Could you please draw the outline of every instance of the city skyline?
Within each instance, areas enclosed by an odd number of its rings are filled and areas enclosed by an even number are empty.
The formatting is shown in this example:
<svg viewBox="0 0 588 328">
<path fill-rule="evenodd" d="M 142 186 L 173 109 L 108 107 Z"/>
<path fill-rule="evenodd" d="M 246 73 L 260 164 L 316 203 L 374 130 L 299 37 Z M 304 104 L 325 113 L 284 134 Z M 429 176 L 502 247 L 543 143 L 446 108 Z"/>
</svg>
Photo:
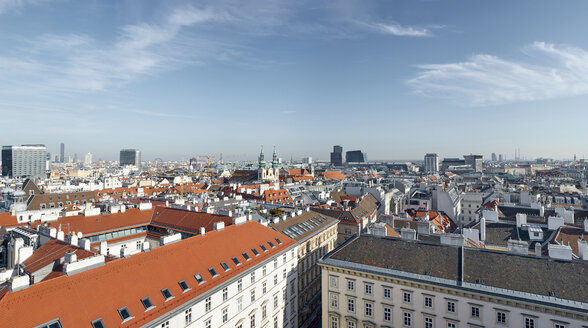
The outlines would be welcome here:
<svg viewBox="0 0 588 328">
<path fill-rule="evenodd" d="M 327 161 L 333 145 L 341 144 L 345 150 L 363 150 L 371 160 L 422 160 L 425 153 L 436 152 L 441 158 L 481 152 L 487 160 L 493 152 L 512 160 L 515 148 L 520 148 L 522 158 L 549 157 L 559 159 L 584 158 L 585 148 L 582 122 L 588 119 L 583 106 L 588 100 L 588 42 L 582 35 L 588 26 L 583 15 L 588 6 L 586 2 L 553 3 L 519 2 L 407 1 L 390 4 L 376 1 L 300 2 L 289 4 L 260 1 L 248 6 L 225 1 L 191 3 L 172 1 L 163 3 L 127 1 L 117 3 L 58 1 L 0 1 L 0 38 L 4 46 L 0 51 L 0 110 L 4 117 L 2 145 L 45 144 L 52 155 L 59 154 L 59 143 L 65 142 L 67 155 L 92 153 L 95 159 L 115 160 L 121 148 L 139 148 L 147 161 L 156 158 L 171 160 L 187 159 L 195 155 L 247 153 L 251 159 L 259 153 L 259 145 L 276 145 L 282 159 L 309 157 Z"/>
</svg>

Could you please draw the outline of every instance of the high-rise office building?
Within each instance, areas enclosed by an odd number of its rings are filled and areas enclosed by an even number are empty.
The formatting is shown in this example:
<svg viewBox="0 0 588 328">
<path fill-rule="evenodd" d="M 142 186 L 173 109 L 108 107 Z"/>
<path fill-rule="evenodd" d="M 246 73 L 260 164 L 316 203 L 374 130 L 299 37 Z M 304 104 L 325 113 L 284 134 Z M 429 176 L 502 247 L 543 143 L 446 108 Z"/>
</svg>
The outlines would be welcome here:
<svg viewBox="0 0 588 328">
<path fill-rule="evenodd" d="M 367 162 L 367 154 L 366 154 L 359 150 L 356 150 L 352 151 L 347 151 L 346 154 L 346 162 L 349 163 L 362 163 Z"/>
<path fill-rule="evenodd" d="M 330 153 L 331 160 L 331 164 L 335 166 L 342 166 L 343 164 L 343 158 L 342 151 L 342 147 L 338 145 L 335 145 L 333 148 L 333 152 Z"/>
<path fill-rule="evenodd" d="M 141 165 L 141 154 L 139 150 L 137 149 L 124 149 L 120 151 L 120 166 L 131 165 L 135 165 L 133 166 L 140 167 Z"/>
<path fill-rule="evenodd" d="M 2 176 L 30 178 L 44 177 L 46 174 L 47 154 L 45 145 L 38 144 L 38 145 L 5 146 L 2 149 Z"/>
<path fill-rule="evenodd" d="M 60 158 L 59 162 L 62 163 L 66 162 L 65 161 L 65 147 L 64 143 L 61 143 L 60 146 Z"/>
<path fill-rule="evenodd" d="M 497 161 L 497 157 L 496 153 L 492 153 L 491 156 L 492 161 L 495 162 Z"/>
<path fill-rule="evenodd" d="M 425 155 L 424 160 L 425 168 L 425 172 L 430 173 L 438 173 L 439 169 L 439 158 L 437 154 L 435 153 L 429 153 Z"/>
<path fill-rule="evenodd" d="M 483 156 L 481 155 L 473 155 L 469 154 L 471 155 L 464 155 L 465 163 L 466 165 L 470 165 L 474 170 L 476 172 L 482 172 L 483 166 Z"/>
<path fill-rule="evenodd" d="M 91 153 L 87 153 L 84 158 L 84 165 L 89 165 L 91 164 L 93 160 L 92 159 L 92 155 Z"/>
<path fill-rule="evenodd" d="M 500 154 L 499 156 L 499 160 L 500 162 L 504 161 L 504 157 L 503 154 Z"/>
</svg>

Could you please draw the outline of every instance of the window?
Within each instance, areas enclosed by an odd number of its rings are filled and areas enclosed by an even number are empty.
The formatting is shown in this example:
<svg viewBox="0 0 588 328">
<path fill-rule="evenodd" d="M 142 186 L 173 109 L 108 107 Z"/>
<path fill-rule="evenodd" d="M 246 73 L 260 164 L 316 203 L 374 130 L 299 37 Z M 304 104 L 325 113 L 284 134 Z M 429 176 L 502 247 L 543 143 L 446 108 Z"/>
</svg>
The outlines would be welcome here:
<svg viewBox="0 0 588 328">
<path fill-rule="evenodd" d="M 207 297 L 205 300 L 205 311 L 208 312 L 211 310 L 211 297 Z"/>
<path fill-rule="evenodd" d="M 410 327 L 412 324 L 412 314 L 408 312 L 403 312 L 403 326 Z"/>
<path fill-rule="evenodd" d="M 166 301 L 172 298 L 173 297 L 170 291 L 166 288 L 162 290 L 161 291 L 161 292 L 163 296 Z"/>
<path fill-rule="evenodd" d="M 274 266 L 274 269 L 277 269 L 278 263 L 278 261 L 276 257 L 273 262 Z"/>
<path fill-rule="evenodd" d="M 355 299 L 350 298 L 349 300 L 348 298 L 348 312 L 355 312 Z"/>
<path fill-rule="evenodd" d="M 506 312 L 498 311 L 497 312 L 497 323 L 502 324 L 506 324 L 507 322 L 507 317 Z"/>
<path fill-rule="evenodd" d="M 347 324 L 347 328 L 355 328 L 355 322 L 353 321 L 348 321 Z"/>
<path fill-rule="evenodd" d="M 338 281 L 337 277 L 333 276 L 330 276 L 330 286 L 333 287 L 337 287 L 337 279 Z"/>
<path fill-rule="evenodd" d="M 565 328 L 567 327 L 563 324 L 558 323 L 554 323 L 554 326 L 552 327 L 557 328 Z"/>
<path fill-rule="evenodd" d="M 242 252 L 242 254 L 246 261 L 249 261 L 250 259 L 249 255 L 248 254 L 244 252 L 243 254 Z"/>
<path fill-rule="evenodd" d="M 338 306 L 338 296 L 334 294 L 332 294 L 331 297 L 331 307 L 333 308 L 337 308 Z"/>
<path fill-rule="evenodd" d="M 105 326 L 103 322 L 102 323 L 102 319 L 97 319 L 93 321 L 92 320 L 92 324 L 91 322 L 93 328 L 105 328 Z M 49 327 L 52 328 L 54 327 Z"/>
<path fill-rule="evenodd" d="M 167 322 L 162 323 L 160 327 L 161 328 L 169 328 L 169 321 L 165 321 Z"/>
<path fill-rule="evenodd" d="M 267 307 L 265 303 L 262 307 L 262 320 L 265 320 L 267 316 Z"/>
<path fill-rule="evenodd" d="M 425 296 L 424 301 L 424 306 L 428 308 L 432 308 L 433 306 L 432 297 Z"/>
<path fill-rule="evenodd" d="M 480 318 L 480 308 L 476 306 L 472 306 L 471 309 L 471 317 L 474 318 Z"/>
<path fill-rule="evenodd" d="M 235 257 L 233 257 L 232 260 L 236 266 L 240 265 L 242 263 Z"/>
<path fill-rule="evenodd" d="M 391 321 L 391 308 L 387 307 L 384 307 L 384 321 Z"/>
<path fill-rule="evenodd" d="M 274 309 L 277 309 L 278 307 L 278 294 L 276 294 L 278 293 L 274 294 L 273 301 L 273 305 Z"/>
<path fill-rule="evenodd" d="M 266 276 L 267 270 L 265 265 L 264 264 L 262 271 L 262 275 L 265 276 Z"/>
<path fill-rule="evenodd" d="M 403 302 L 406 303 L 411 303 L 411 295 L 412 297 L 411 293 L 407 292 L 404 292 L 403 295 Z"/>
<path fill-rule="evenodd" d="M 456 328 L 456 324 L 451 322 L 447 322 L 447 328 Z"/>
<path fill-rule="evenodd" d="M 217 276 L 218 276 L 218 274 L 213 267 L 212 267 L 208 269 L 209 272 L 213 278 Z"/>
<path fill-rule="evenodd" d="M 185 281 L 181 281 L 178 283 L 181 288 L 183 292 L 185 292 L 190 289 L 189 288 L 186 282 Z"/>
<path fill-rule="evenodd" d="M 391 298 L 391 289 L 389 288 L 384 288 L 384 298 L 389 299 Z"/>
<path fill-rule="evenodd" d="M 223 302 L 228 300 L 228 287 L 224 287 L 226 288 L 223 288 Z"/>
<path fill-rule="evenodd" d="M 221 266 L 225 272 L 230 270 L 229 266 L 225 263 L 227 262 L 221 262 L 221 264 L 220 262 Z"/>
<path fill-rule="evenodd" d="M 251 304 L 252 303 L 255 301 L 255 289 L 252 289 L 250 293 Z"/>
<path fill-rule="evenodd" d="M 425 322 L 424 328 L 433 328 L 433 319 L 429 317 L 425 317 L 424 320 L 424 324 Z"/>
<path fill-rule="evenodd" d="M 141 302 L 146 310 L 148 310 L 153 307 L 154 307 L 149 297 L 144 297 L 146 298 L 141 299 Z"/>
<path fill-rule="evenodd" d="M 265 252 L 267 252 L 267 249 L 264 245 L 260 245 L 260 248 Z"/>
<path fill-rule="evenodd" d="M 283 279 L 285 279 L 287 275 L 287 272 L 285 268 L 283 270 Z"/>
<path fill-rule="evenodd" d="M 252 285 L 255 281 L 255 272 L 252 272 L 250 276 L 251 281 Z"/>
<path fill-rule="evenodd" d="M 222 311 L 222 319 L 223 323 L 226 323 L 228 320 L 228 308 L 224 308 Z"/>
<path fill-rule="evenodd" d="M 238 292 L 241 292 L 242 290 L 242 279 L 239 279 L 237 283 L 237 288 Z"/>
<path fill-rule="evenodd" d="M 373 314 L 373 304 L 371 303 L 366 303 L 365 306 L 365 316 L 371 317 Z"/>
<path fill-rule="evenodd" d="M 61 323 L 59 319 L 55 320 L 50 321 L 52 322 L 47 323 L 40 327 L 38 328 L 62 328 L 62 327 Z M 104 327 L 103 325 L 102 327 Z"/>
<path fill-rule="evenodd" d="M 338 328 L 338 318 L 336 317 L 331 317 L 330 326 L 330 328 Z"/>
<path fill-rule="evenodd" d="M 125 321 L 132 318 L 130 313 L 127 307 L 124 307 L 120 309 L 119 308 L 118 312 L 123 321 Z"/>
<path fill-rule="evenodd" d="M 372 287 L 374 287 L 370 284 L 365 284 L 365 294 L 371 295 L 372 293 Z"/>
<path fill-rule="evenodd" d="M 256 326 L 255 314 L 252 314 L 250 317 L 250 327 L 253 328 Z"/>
<path fill-rule="evenodd" d="M 251 250 L 255 256 L 259 256 L 259 252 L 254 248 L 252 249 Z"/>
<path fill-rule="evenodd" d="M 267 284 L 265 280 L 262 284 L 262 294 L 265 294 L 267 291 Z"/>
<path fill-rule="evenodd" d="M 276 275 L 278 274 L 274 275 L 274 285 L 277 285 L 278 283 L 278 275 Z"/>
<path fill-rule="evenodd" d="M 194 275 L 195 278 L 199 284 L 201 284 L 205 282 L 205 281 L 200 274 L 198 274 Z"/>
<path fill-rule="evenodd" d="M 136 242 L 136 248 L 137 250 L 141 250 L 142 246 L 142 240 L 141 242 L 140 240 Z"/>
<path fill-rule="evenodd" d="M 349 291 L 353 291 L 355 287 L 355 282 L 352 280 L 348 280 L 347 283 L 347 288 Z"/>
<path fill-rule="evenodd" d="M 184 311 L 184 317 L 186 320 L 186 324 L 188 324 L 192 322 L 192 309 L 187 309 L 185 313 Z"/>
<path fill-rule="evenodd" d="M 243 301 L 242 297 L 239 297 L 237 300 L 237 310 L 238 312 L 242 311 L 243 305 Z"/>
<path fill-rule="evenodd" d="M 524 326 L 524 328 L 535 328 L 535 319 L 531 318 L 525 317 Z"/>
<path fill-rule="evenodd" d="M 455 302 L 451 301 L 448 301 L 447 304 L 447 312 L 454 313 L 455 313 Z"/>
</svg>

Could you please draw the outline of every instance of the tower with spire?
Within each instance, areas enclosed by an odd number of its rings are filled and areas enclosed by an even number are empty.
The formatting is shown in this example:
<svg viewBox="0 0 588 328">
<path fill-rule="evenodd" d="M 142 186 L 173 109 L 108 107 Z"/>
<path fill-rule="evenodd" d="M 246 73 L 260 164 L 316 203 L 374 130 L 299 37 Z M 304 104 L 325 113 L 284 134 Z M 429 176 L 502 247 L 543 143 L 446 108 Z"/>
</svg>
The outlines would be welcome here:
<svg viewBox="0 0 588 328">
<path fill-rule="evenodd" d="M 264 157 L 263 146 L 262 146 L 258 161 L 258 180 L 262 181 L 279 182 L 279 166 L 278 168 L 279 163 L 276 151 L 274 146 L 273 156 L 271 166 L 265 162 Z"/>
</svg>

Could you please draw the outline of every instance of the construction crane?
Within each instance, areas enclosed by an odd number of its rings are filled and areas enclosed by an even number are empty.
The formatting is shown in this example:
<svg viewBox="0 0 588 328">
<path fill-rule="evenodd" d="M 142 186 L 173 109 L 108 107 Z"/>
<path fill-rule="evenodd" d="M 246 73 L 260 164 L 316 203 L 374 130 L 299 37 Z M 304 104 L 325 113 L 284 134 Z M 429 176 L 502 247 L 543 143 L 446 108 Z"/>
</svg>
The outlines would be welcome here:
<svg viewBox="0 0 588 328">
<path fill-rule="evenodd" d="M 221 163 L 222 163 L 223 158 L 236 158 L 245 157 L 248 155 L 246 154 L 237 154 L 223 155 L 222 153 L 219 155 L 198 155 L 193 158 L 190 159 L 190 165 L 191 165 L 196 162 L 198 162 L 198 159 L 202 159 L 206 158 L 206 170 L 204 174 L 206 176 L 210 176 L 213 174 L 210 170 L 210 159 L 213 158 L 219 158 Z"/>
</svg>

